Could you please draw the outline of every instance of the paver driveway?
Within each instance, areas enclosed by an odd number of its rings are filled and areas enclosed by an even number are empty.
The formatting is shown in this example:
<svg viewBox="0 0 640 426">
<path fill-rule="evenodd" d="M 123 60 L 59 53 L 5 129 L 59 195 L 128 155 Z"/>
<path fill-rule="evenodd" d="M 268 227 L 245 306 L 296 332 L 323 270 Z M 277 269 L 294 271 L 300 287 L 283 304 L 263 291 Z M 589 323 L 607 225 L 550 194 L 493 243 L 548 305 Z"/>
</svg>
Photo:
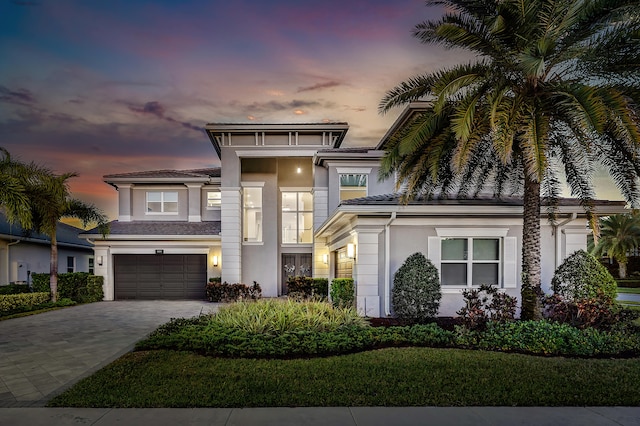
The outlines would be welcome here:
<svg viewBox="0 0 640 426">
<path fill-rule="evenodd" d="M 87 376 L 132 349 L 134 344 L 161 324 L 178 317 L 190 317 L 216 310 L 218 305 L 202 301 L 114 301 L 88 304 L 15 319 L 0 321 L 0 407 L 43 406 L 46 401 L 81 378 Z"/>
</svg>

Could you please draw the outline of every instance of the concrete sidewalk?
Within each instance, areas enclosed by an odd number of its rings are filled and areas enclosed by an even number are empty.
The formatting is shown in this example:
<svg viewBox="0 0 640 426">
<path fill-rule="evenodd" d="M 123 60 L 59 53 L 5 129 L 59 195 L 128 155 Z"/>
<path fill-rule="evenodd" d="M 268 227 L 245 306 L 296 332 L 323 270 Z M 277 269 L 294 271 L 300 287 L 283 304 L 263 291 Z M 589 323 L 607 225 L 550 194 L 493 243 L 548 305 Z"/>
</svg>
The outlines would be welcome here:
<svg viewBox="0 0 640 426">
<path fill-rule="evenodd" d="M 131 350 L 136 342 L 144 337 L 159 325 L 178 317 L 190 317 L 217 309 L 218 305 L 202 301 L 118 301 L 86 304 L 24 317 L 0 321 L 0 407 L 17 407 L 44 406 L 48 399 Z M 0 425 L 6 424 L 0 420 Z"/>
<path fill-rule="evenodd" d="M 0 425 L 28 426 L 89 425 L 105 426 L 110 425 L 192 425 L 233 426 L 256 425 L 293 426 L 304 425 L 359 426 L 416 426 L 420 425 L 483 426 L 545 425 L 580 426 L 625 426 L 640 425 L 640 408 L 636 407 L 421 407 L 396 408 L 375 407 L 338 407 L 334 408 L 263 408 L 241 409 L 209 408 L 191 409 L 121 409 L 49 408 L 0 408 Z"/>
</svg>

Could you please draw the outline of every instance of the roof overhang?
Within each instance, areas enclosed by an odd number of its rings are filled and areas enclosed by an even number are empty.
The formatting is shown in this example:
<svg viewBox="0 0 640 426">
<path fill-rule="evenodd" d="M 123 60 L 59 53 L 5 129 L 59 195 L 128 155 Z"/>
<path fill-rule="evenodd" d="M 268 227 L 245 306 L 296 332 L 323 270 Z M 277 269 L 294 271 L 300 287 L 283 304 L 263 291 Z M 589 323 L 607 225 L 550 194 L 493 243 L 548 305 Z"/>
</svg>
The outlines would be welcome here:
<svg viewBox="0 0 640 426">
<path fill-rule="evenodd" d="M 342 144 L 349 127 L 347 123 L 341 122 L 331 122 L 327 123 L 286 123 L 276 124 L 254 123 L 212 123 L 205 125 L 205 130 L 219 158 L 221 158 L 221 147 L 220 141 L 224 134 L 230 134 L 273 133 L 291 132 L 308 133 L 331 132 L 334 137 L 333 147 L 337 148 Z"/>
<path fill-rule="evenodd" d="M 431 103 L 426 101 L 422 101 L 418 102 L 413 102 L 408 105 L 389 128 L 376 147 L 375 149 L 384 150 L 386 144 L 397 132 L 414 119 L 416 115 L 426 111 Z"/>
<path fill-rule="evenodd" d="M 428 204 L 414 205 L 390 204 L 382 205 L 378 204 L 362 205 L 339 205 L 315 232 L 315 236 L 320 238 L 325 237 L 340 229 L 358 217 L 391 217 L 394 212 L 397 218 L 408 217 L 429 217 L 433 218 L 440 217 L 478 218 L 497 217 L 523 217 L 523 205 L 513 205 L 485 204 L 481 205 L 459 204 Z M 599 217 L 628 212 L 623 202 L 604 202 L 600 205 L 596 205 L 596 213 Z M 586 211 L 579 205 L 561 205 L 557 207 L 556 214 L 562 216 L 575 214 L 579 217 L 586 217 Z M 546 217 L 543 209 L 541 217 Z"/>
</svg>

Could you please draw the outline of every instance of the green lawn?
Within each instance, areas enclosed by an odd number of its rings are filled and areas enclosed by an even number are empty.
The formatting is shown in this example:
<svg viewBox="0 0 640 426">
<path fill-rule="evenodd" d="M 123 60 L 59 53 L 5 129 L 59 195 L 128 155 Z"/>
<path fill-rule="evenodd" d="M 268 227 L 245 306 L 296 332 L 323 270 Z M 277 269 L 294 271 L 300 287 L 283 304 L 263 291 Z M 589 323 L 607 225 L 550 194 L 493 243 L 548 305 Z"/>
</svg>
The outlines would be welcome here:
<svg viewBox="0 0 640 426">
<path fill-rule="evenodd" d="M 633 294 L 640 294 L 640 287 L 633 288 L 629 287 L 618 287 L 618 293 Z"/>
<path fill-rule="evenodd" d="M 50 401 L 49 406 L 100 407 L 245 407 L 312 406 L 575 406 L 640 405 L 640 362 L 636 359 L 583 359 L 534 357 L 525 355 L 451 349 L 415 348 L 391 348 L 348 355 L 309 359 L 281 360 L 211 358 L 188 352 L 160 351 L 146 351 L 130 353 Z"/>
</svg>

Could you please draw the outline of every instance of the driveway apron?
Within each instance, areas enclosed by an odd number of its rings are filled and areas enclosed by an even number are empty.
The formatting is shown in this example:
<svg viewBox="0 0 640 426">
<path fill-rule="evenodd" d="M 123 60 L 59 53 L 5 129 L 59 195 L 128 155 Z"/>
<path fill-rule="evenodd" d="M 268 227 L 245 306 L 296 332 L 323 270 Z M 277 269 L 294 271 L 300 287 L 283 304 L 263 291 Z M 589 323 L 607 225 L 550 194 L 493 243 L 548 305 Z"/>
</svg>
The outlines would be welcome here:
<svg viewBox="0 0 640 426">
<path fill-rule="evenodd" d="M 202 301 L 111 301 L 88 304 L 19 318 L 0 321 L 0 407 L 43 406 L 51 398 L 69 387 L 80 379 L 89 375 L 133 349 L 134 344 L 159 326 L 172 318 L 191 317 L 217 310 L 217 305 Z"/>
</svg>

